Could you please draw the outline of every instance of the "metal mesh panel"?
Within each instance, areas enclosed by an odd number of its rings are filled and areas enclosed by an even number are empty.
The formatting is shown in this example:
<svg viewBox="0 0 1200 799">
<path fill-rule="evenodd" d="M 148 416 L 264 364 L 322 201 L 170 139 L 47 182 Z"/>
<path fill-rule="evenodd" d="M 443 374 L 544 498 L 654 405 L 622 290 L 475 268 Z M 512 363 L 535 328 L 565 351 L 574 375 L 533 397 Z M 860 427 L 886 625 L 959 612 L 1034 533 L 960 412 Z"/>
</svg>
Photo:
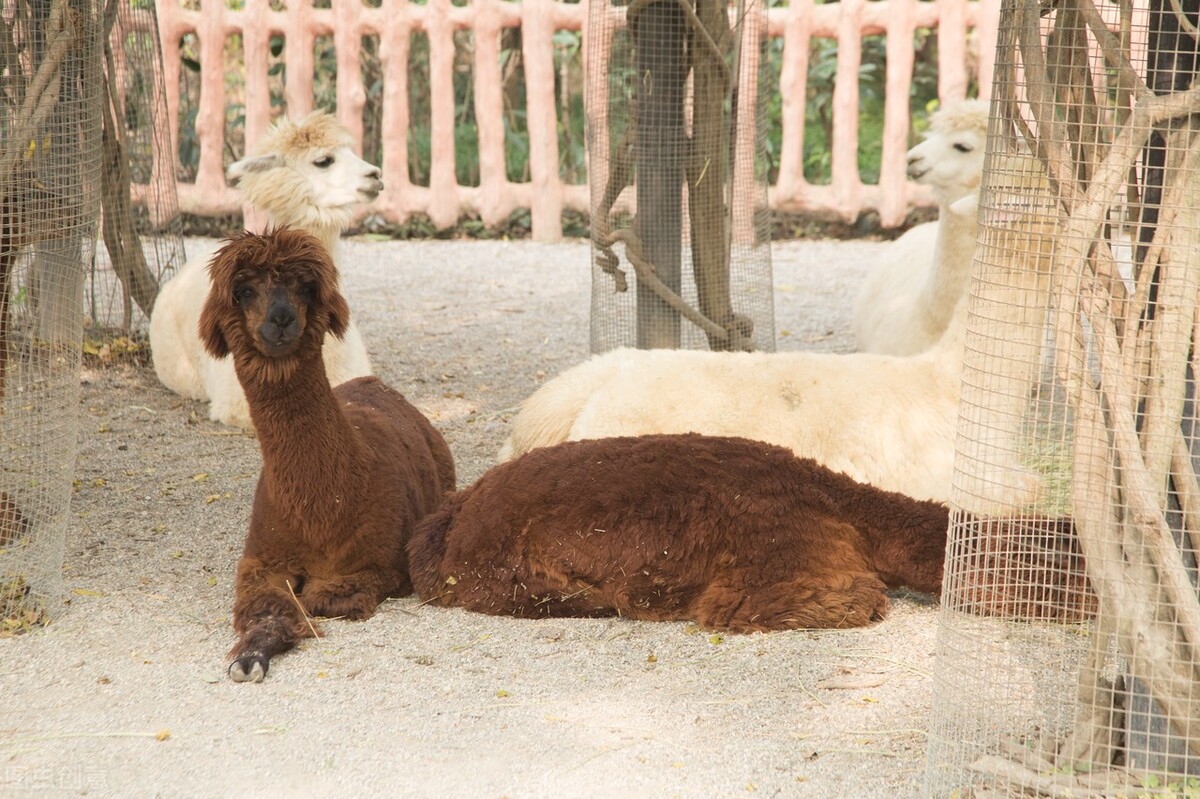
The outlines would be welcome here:
<svg viewBox="0 0 1200 799">
<path fill-rule="evenodd" d="M 99 189 L 100 146 L 99 103 L 99 28 L 95 7 L 82 0 L 17 1 L 0 12 L 0 397 L 0 629 L 0 636 L 20 631 L 47 618 L 61 592 L 63 550 L 75 452 L 84 269 L 93 256 Z"/>
<path fill-rule="evenodd" d="M 103 108 L 103 192 L 102 247 L 85 283 L 90 323 L 101 328 L 129 331 L 145 329 L 158 287 L 186 262 L 175 180 L 175 156 L 172 150 L 160 45 L 154 4 L 139 2 L 134 9 L 128 0 L 110 0 L 105 12 L 106 45 L 104 51 L 105 93 Z"/>
<path fill-rule="evenodd" d="M 774 321 L 764 149 L 764 114 L 758 91 L 766 41 L 765 5 L 709 0 L 660 0 L 628 5 L 597 2 L 590 6 L 588 114 L 593 256 L 591 347 L 594 353 L 625 345 L 643 348 L 710 348 L 714 350 L 774 350 Z"/>
<path fill-rule="evenodd" d="M 1195 342 L 1200 275 L 1200 99 L 1196 4 L 1154 0 L 1149 6 L 1070 0 L 1049 5 L 1032 0 L 1006 0 L 1002 9 L 988 155 L 980 201 L 980 231 L 971 291 L 953 500 L 960 507 L 998 493 L 1025 497 L 1022 510 L 984 518 L 956 511 L 952 519 L 939 631 L 927 776 L 927 793 L 937 796 L 1200 796 L 1200 626 L 1196 558 L 1200 543 L 1200 432 L 1197 428 Z"/>
</svg>

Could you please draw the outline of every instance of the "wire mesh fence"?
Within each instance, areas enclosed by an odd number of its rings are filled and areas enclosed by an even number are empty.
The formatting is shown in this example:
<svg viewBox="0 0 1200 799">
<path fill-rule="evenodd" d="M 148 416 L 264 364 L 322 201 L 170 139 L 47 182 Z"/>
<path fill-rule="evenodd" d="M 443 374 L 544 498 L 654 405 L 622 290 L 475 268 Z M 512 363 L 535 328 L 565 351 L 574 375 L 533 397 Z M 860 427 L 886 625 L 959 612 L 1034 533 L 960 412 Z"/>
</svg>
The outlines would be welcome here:
<svg viewBox="0 0 1200 799">
<path fill-rule="evenodd" d="M 1146 6 L 1125 2 L 1006 0 L 1002 10 L 964 371 L 953 501 L 962 506 L 992 483 L 1025 483 L 1037 498 L 1018 514 L 1000 521 L 956 512 L 952 520 L 940 621 L 926 790 L 934 796 L 1200 796 L 1200 626 L 1196 558 L 1200 545 L 1200 433 L 1195 399 L 1197 311 L 1200 294 L 1200 101 L 1196 3 L 1154 0 Z"/>
<path fill-rule="evenodd" d="M 18 632 L 46 618 L 61 592 L 63 549 L 75 454 L 84 273 L 94 254 L 96 217 L 100 196 L 100 23 L 97 8 L 84 0 L 17 1 L 0 14 L 0 255 L 0 597 L 0 635 Z"/>
<path fill-rule="evenodd" d="M 104 10 L 104 96 L 102 104 L 103 208 L 101 235 L 102 245 L 86 277 L 87 323 L 101 330 L 131 332 L 145 329 L 159 286 L 182 266 L 185 260 L 182 229 L 175 179 L 176 156 L 172 148 L 159 35 L 153 2 L 138 2 L 136 8 L 127 0 L 108 0 Z"/>
<path fill-rule="evenodd" d="M 713 350 L 774 350 L 774 329 L 763 109 L 758 90 L 766 38 L 765 8 L 762 4 L 711 0 L 660 0 L 648 3 L 591 3 L 588 65 L 593 76 L 587 95 L 593 260 L 591 346 L 594 353 L 625 345 L 643 348 L 709 348 Z"/>
</svg>

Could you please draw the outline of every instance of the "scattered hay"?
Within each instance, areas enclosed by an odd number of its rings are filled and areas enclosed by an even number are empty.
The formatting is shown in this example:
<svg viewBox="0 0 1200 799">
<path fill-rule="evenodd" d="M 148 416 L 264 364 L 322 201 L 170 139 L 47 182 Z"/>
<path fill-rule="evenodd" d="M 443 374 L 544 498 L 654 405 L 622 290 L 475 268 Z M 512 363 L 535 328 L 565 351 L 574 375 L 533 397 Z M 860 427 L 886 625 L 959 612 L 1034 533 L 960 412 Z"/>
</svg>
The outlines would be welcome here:
<svg viewBox="0 0 1200 799">
<path fill-rule="evenodd" d="M 7 575 L 0 584 L 0 639 L 16 637 L 48 624 L 51 619 L 40 603 L 30 600 L 30 588 L 23 577 L 18 575 Z"/>
</svg>

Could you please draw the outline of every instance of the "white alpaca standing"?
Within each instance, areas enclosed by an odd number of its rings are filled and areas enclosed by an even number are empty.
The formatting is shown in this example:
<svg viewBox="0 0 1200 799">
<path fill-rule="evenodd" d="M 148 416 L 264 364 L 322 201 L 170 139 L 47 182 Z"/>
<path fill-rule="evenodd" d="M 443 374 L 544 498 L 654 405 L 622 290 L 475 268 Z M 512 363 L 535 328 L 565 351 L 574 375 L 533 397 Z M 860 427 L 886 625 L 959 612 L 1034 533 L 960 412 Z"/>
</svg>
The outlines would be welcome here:
<svg viewBox="0 0 1200 799">
<path fill-rule="evenodd" d="M 909 356 L 929 348 L 942 336 L 958 301 L 967 288 L 978 229 L 974 215 L 949 212 L 951 204 L 978 193 L 982 174 L 988 119 L 987 102 L 969 99 L 934 112 L 928 137 L 908 152 L 908 174 L 914 181 L 931 186 L 939 206 L 939 220 L 911 228 L 886 249 L 885 261 L 866 278 L 853 307 L 853 329 L 861 351 Z"/>
<path fill-rule="evenodd" d="M 372 201 L 382 189 L 380 170 L 352 153 L 350 135 L 326 112 L 316 111 L 297 123 L 281 118 L 255 146 L 252 154 L 229 166 L 228 178 L 236 183 L 247 202 L 267 215 L 271 227 L 287 226 L 302 229 L 317 237 L 337 259 L 337 246 L 341 233 L 350 226 L 356 204 Z M 230 358 L 216 360 L 203 349 L 197 330 L 201 310 L 211 284 L 206 267 L 212 253 L 192 258 L 160 291 L 150 319 L 149 336 L 156 374 L 164 385 L 180 395 L 210 402 L 209 415 L 213 420 L 241 428 L 252 428 L 248 407 Z M 373 372 L 358 328 L 351 323 L 343 340 L 328 338 L 324 348 L 325 369 L 332 386 Z"/>
</svg>

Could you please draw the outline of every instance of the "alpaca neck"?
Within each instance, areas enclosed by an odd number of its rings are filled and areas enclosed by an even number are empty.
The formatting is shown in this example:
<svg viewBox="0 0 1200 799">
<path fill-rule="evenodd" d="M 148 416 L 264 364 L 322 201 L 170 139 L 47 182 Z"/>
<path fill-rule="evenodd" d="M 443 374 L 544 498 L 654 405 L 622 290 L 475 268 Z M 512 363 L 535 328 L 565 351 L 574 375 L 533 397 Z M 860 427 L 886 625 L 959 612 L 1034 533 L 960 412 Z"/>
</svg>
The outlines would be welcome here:
<svg viewBox="0 0 1200 799">
<path fill-rule="evenodd" d="M 965 285 L 961 290 L 958 297 L 952 300 L 943 332 L 935 344 L 926 351 L 915 356 L 934 362 L 956 383 L 961 377 L 962 367 L 965 354 L 966 335 L 970 313 L 970 297 Z"/>
<path fill-rule="evenodd" d="M 877 488 L 848 481 L 851 486 L 844 492 L 847 499 L 845 508 L 855 526 L 865 533 L 875 569 L 888 587 L 907 586 L 918 591 L 935 592 L 940 590 L 946 549 L 949 511 L 945 505 L 930 501 L 918 501 L 894 492 L 882 492 Z"/>
<path fill-rule="evenodd" d="M 271 228 L 276 228 L 284 226 L 302 228 L 319 240 L 322 245 L 328 250 L 336 264 L 338 247 L 343 229 L 341 224 L 300 219 L 282 218 L 268 212 L 269 223 Z"/>
<path fill-rule="evenodd" d="M 273 501 L 280 512 L 294 514 L 299 530 L 335 530 L 337 516 L 355 505 L 351 489 L 363 483 L 355 477 L 359 434 L 347 420 L 327 380 L 324 364 L 318 348 L 316 357 L 307 357 L 285 378 L 270 380 L 253 375 L 245 379 L 253 366 L 252 359 L 236 359 L 235 365 L 244 388 L 263 457 L 263 476 Z"/>
<path fill-rule="evenodd" d="M 922 289 L 921 307 L 926 315 L 926 325 L 935 330 L 944 329 L 954 314 L 959 298 L 965 293 L 973 264 L 975 244 L 978 230 L 976 216 L 972 214 L 956 214 L 944 206 L 940 213 L 935 244 L 933 266 Z"/>
</svg>

